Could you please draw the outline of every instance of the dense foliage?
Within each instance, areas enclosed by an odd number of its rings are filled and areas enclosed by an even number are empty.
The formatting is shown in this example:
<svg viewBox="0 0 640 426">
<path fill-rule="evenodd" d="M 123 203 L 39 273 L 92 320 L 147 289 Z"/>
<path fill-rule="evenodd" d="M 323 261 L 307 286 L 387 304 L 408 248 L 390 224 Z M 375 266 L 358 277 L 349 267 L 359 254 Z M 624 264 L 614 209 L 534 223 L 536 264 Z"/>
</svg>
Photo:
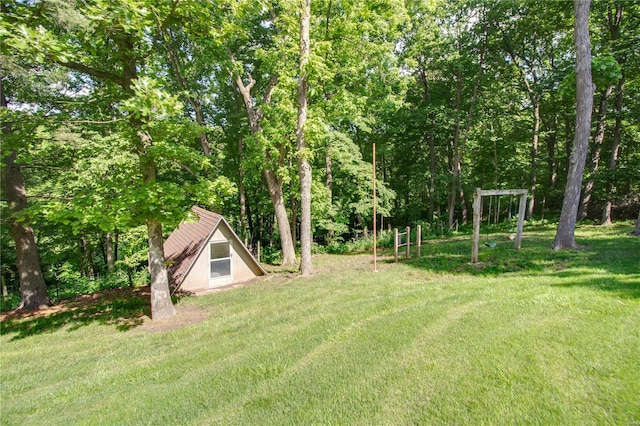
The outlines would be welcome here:
<svg viewBox="0 0 640 426">
<path fill-rule="evenodd" d="M 30 207 L 17 218 L 33 225 L 46 283 L 61 287 L 74 275 L 116 286 L 143 280 L 147 262 L 146 224 L 157 219 L 166 235 L 187 213 L 194 203 L 223 214 L 250 245 L 262 244 L 272 260 L 277 260 L 283 228 L 277 224 L 275 206 L 280 201 L 294 242 L 298 237 L 300 207 L 299 158 L 308 159 L 314 174 L 311 189 L 312 232 L 318 245 L 334 246 L 372 228 L 371 144 L 377 143 L 378 228 L 422 223 L 435 233 L 469 222 L 473 188 L 527 188 L 530 192 L 528 218 L 556 218 L 560 210 L 574 131 L 575 97 L 572 2 L 507 2 L 496 0 L 388 0 L 384 1 L 314 0 L 311 4 L 310 32 L 311 52 L 304 70 L 309 89 L 304 151 L 296 150 L 297 89 L 301 63 L 299 55 L 299 2 L 291 0 L 237 0 L 152 2 L 147 0 L 60 0 L 52 2 L 15 0 L 2 2 L 1 48 L 2 86 L 3 158 L 16 151 Z M 640 52 L 640 3 L 633 0 L 594 0 L 590 18 L 595 99 L 580 219 L 608 223 L 613 219 L 637 217 L 640 188 Z M 2 280 L 10 290 L 17 289 L 16 254 L 7 222 L 1 226 Z M 511 213 L 511 199 L 500 200 L 503 219 Z M 3 200 L 3 220 L 10 215 Z"/>
</svg>

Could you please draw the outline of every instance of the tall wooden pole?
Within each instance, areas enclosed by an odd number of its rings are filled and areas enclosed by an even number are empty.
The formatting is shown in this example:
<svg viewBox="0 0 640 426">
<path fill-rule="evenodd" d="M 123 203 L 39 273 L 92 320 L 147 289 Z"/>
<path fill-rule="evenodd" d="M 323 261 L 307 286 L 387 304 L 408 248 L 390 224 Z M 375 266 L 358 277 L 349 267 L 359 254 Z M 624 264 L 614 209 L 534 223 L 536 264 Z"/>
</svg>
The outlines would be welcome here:
<svg viewBox="0 0 640 426">
<path fill-rule="evenodd" d="M 477 188 L 473 194 L 473 235 L 472 250 L 471 263 L 478 263 L 478 254 L 480 235 L 480 229 L 482 213 L 482 200 L 481 189 Z"/>
<path fill-rule="evenodd" d="M 373 146 L 373 180 L 373 241 L 373 258 L 374 272 L 377 272 L 377 225 L 376 196 L 376 147 L 374 141 Z"/>
</svg>

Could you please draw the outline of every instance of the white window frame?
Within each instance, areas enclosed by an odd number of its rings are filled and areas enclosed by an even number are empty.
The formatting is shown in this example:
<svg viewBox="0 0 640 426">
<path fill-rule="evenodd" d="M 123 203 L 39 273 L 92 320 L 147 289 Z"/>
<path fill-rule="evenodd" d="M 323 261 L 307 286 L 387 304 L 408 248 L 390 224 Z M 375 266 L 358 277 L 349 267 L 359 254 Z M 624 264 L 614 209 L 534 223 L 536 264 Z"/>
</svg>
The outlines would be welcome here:
<svg viewBox="0 0 640 426">
<path fill-rule="evenodd" d="M 212 283 L 223 279 L 227 279 L 232 278 L 233 274 L 233 268 L 232 251 L 231 242 L 228 240 L 213 240 L 209 242 L 209 266 L 208 270 L 209 278 L 209 282 Z M 215 277 L 211 277 L 211 266 L 212 262 L 216 262 L 220 263 L 228 259 L 229 265 L 229 275 L 223 275 Z M 217 244 L 226 244 L 227 246 L 229 255 L 227 257 L 223 257 L 212 259 L 211 256 L 211 252 L 212 246 Z"/>
</svg>

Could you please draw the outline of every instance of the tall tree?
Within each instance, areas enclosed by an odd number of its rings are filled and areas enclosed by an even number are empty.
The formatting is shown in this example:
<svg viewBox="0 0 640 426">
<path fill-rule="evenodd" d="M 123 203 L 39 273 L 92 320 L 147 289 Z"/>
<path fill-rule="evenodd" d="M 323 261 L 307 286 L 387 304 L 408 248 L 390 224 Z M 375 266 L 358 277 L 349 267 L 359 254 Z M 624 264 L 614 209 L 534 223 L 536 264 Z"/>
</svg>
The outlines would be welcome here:
<svg viewBox="0 0 640 426">
<path fill-rule="evenodd" d="M 298 103 L 298 110 L 296 134 L 299 176 L 300 182 L 301 226 L 300 234 L 301 248 L 301 257 L 300 272 L 304 277 L 312 274 L 311 244 L 312 240 L 311 229 L 311 195 L 312 171 L 309 159 L 309 151 L 304 129 L 307 119 L 308 67 L 310 52 L 310 0 L 300 0 L 300 58 L 297 99 Z"/>
<path fill-rule="evenodd" d="M 554 250 L 565 249 L 573 249 L 577 248 L 574 234 L 580 198 L 582 179 L 589 144 L 594 88 L 591 72 L 591 50 L 589 32 L 589 12 L 591 0 L 574 0 L 574 38 L 576 54 L 576 116 L 574 140 L 561 214 L 555 238 L 552 246 Z"/>
<path fill-rule="evenodd" d="M 244 154 L 252 157 L 251 162 L 261 171 L 273 207 L 282 250 L 282 264 L 296 264 L 295 247 L 285 200 L 285 184 L 291 179 L 287 167 L 295 124 L 295 97 L 290 96 L 295 68 L 289 54 L 292 47 L 292 35 L 295 25 L 291 25 L 291 10 L 286 5 L 274 4 L 269 7 L 247 1 L 223 12 L 228 21 L 221 25 L 219 38 L 226 55 L 225 67 L 242 99 L 250 132 Z"/>
<path fill-rule="evenodd" d="M 175 202 L 167 202 L 172 195 L 178 198 L 187 191 L 160 176 L 160 166 L 168 161 L 179 161 L 184 151 L 174 144 L 184 137 L 191 137 L 178 122 L 172 122 L 180 112 L 181 106 L 175 97 L 165 93 L 155 79 L 143 75 L 150 70 L 149 62 L 153 60 L 150 29 L 156 27 L 155 22 L 167 16 L 165 10 L 126 1 L 115 3 L 96 0 L 79 6 L 72 2 L 26 4 L 20 12 L 25 13 L 23 32 L 14 32 L 16 46 L 24 46 L 25 50 L 51 66 L 62 66 L 86 82 L 84 90 L 96 94 L 96 101 L 102 97 L 111 99 L 112 103 L 106 114 L 116 115 L 109 123 L 117 123 L 118 137 L 128 141 L 127 148 L 135 158 L 136 168 L 128 172 L 130 185 L 125 188 L 118 188 L 118 196 L 113 201 L 128 205 L 130 222 L 144 222 L 148 235 L 148 256 L 151 291 L 151 313 L 154 320 L 169 318 L 176 313 L 170 297 L 168 277 L 163 252 L 162 221 L 171 213 L 180 208 Z M 38 28 L 29 28 L 37 22 Z"/>
<path fill-rule="evenodd" d="M 7 100 L 4 91 L 4 83 L 5 76 L 0 76 L 0 111 L 3 141 L 2 164 L 2 190 L 8 205 L 9 215 L 7 219 L 10 225 L 15 246 L 20 287 L 21 302 L 18 308 L 33 310 L 49 305 L 50 301 L 44 280 L 38 251 L 33 230 L 30 224 L 29 217 L 25 214 L 28 206 L 27 201 L 27 195 L 20 165 L 17 161 L 17 149 L 11 146 L 6 139 L 12 132 L 9 117 Z"/>
</svg>

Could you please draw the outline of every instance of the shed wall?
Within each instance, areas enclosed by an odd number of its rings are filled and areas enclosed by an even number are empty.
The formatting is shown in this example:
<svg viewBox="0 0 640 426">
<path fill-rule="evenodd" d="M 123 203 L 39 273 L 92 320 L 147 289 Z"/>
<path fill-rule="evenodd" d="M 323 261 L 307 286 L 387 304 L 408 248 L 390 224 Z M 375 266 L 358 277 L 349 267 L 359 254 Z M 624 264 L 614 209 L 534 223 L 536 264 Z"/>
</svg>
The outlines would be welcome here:
<svg viewBox="0 0 640 426">
<path fill-rule="evenodd" d="M 221 221 L 210 238 L 206 243 L 203 250 L 193 264 L 191 269 L 185 277 L 181 286 L 181 290 L 192 291 L 214 288 L 234 283 L 242 283 L 263 274 L 255 267 L 253 259 L 248 258 L 246 251 L 241 245 L 241 242 L 237 240 L 232 232 L 226 225 L 224 221 Z M 232 273 L 231 277 L 224 277 L 216 279 L 210 282 L 209 277 L 210 268 L 209 263 L 209 243 L 216 241 L 226 241 L 230 242 L 231 263 Z"/>
</svg>

